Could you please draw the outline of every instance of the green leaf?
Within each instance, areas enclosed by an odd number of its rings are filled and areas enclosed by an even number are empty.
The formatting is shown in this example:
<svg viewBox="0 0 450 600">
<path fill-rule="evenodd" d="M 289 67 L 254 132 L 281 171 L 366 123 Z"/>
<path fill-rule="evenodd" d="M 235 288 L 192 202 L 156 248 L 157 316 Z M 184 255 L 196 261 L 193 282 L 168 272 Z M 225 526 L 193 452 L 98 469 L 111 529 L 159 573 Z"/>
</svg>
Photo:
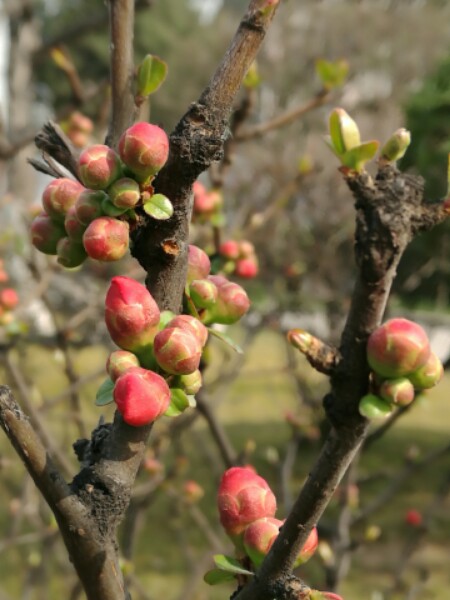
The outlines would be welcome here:
<svg viewBox="0 0 450 600">
<path fill-rule="evenodd" d="M 145 98 L 155 92 L 162 84 L 166 78 L 168 69 L 167 63 L 158 57 L 150 54 L 147 54 L 137 69 L 137 97 Z"/>
<path fill-rule="evenodd" d="M 179 388 L 170 388 L 171 398 L 169 407 L 164 414 L 169 417 L 177 416 L 183 413 L 187 408 L 191 406 L 191 401 L 184 391 Z"/>
<path fill-rule="evenodd" d="M 349 66 L 348 62 L 342 59 L 334 62 L 323 59 L 317 59 L 315 66 L 317 75 L 321 81 L 325 89 L 329 90 L 336 87 L 342 86 L 348 76 Z"/>
<path fill-rule="evenodd" d="M 220 554 L 213 556 L 214 562 L 217 568 L 221 570 L 229 573 L 247 575 L 253 576 L 255 574 L 248 570 L 243 568 L 240 562 L 235 558 Z"/>
<path fill-rule="evenodd" d="M 98 406 L 104 406 L 109 404 L 114 401 L 113 397 L 114 383 L 109 377 L 101 384 L 96 394 L 96 398 L 95 403 Z"/>
<path fill-rule="evenodd" d="M 169 199 L 162 194 L 154 194 L 143 206 L 144 211 L 153 218 L 157 220 L 167 220 L 172 216 L 173 212 L 173 206 Z"/>
<path fill-rule="evenodd" d="M 213 569 L 209 571 L 204 575 L 204 582 L 212 586 L 231 581 L 235 579 L 235 576 L 227 572 L 220 569 Z"/>
<path fill-rule="evenodd" d="M 219 227 L 217 228 L 224 227 L 226 224 L 226 218 L 223 212 L 219 212 L 211 215 L 209 219 L 210 223 L 215 227 Z"/>
<path fill-rule="evenodd" d="M 243 351 L 241 347 L 236 343 L 227 335 L 224 333 L 215 329 L 207 327 L 210 334 L 219 339 L 234 350 L 236 352 L 239 354 L 243 354 Z"/>
<path fill-rule="evenodd" d="M 364 167 L 365 163 L 373 159 L 378 151 L 379 143 L 376 139 L 371 141 L 365 142 L 345 152 L 341 159 L 343 165 L 358 172 L 360 172 Z"/>
</svg>

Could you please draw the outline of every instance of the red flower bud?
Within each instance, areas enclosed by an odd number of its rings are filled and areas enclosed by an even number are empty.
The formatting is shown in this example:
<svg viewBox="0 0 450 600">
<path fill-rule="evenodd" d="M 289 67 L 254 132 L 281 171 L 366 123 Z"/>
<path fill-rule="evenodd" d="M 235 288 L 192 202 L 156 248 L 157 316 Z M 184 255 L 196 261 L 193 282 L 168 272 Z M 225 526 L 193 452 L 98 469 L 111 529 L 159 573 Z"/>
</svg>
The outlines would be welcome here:
<svg viewBox="0 0 450 600">
<path fill-rule="evenodd" d="M 129 246 L 129 226 L 127 222 L 110 217 L 101 217 L 91 222 L 87 228 L 83 236 L 83 244 L 88 255 L 94 259 L 108 262 L 118 260 L 126 254 Z"/>
<path fill-rule="evenodd" d="M 197 338 L 201 345 L 201 347 L 204 347 L 207 341 L 208 335 L 208 331 L 204 324 L 202 323 L 196 318 L 190 315 L 178 315 L 171 320 L 167 325 L 167 328 L 172 328 L 176 327 L 190 332 Z"/>
<path fill-rule="evenodd" d="M 118 276 L 113 278 L 106 296 L 105 305 L 105 321 L 111 337 L 116 344 L 123 349 L 136 352 L 152 343 L 159 324 L 160 313 L 157 305 L 150 293 L 145 286 L 130 278 Z"/>
<path fill-rule="evenodd" d="M 203 215 L 207 216 L 212 213 L 219 209 L 223 205 L 223 200 L 222 196 L 220 192 L 216 190 L 209 191 L 205 190 L 204 193 L 196 193 L 195 188 L 194 189 L 194 201 L 193 210 L 194 214 L 199 216 Z"/>
<path fill-rule="evenodd" d="M 379 394 L 383 400 L 401 406 L 405 406 L 411 403 L 414 398 L 414 386 L 408 378 L 399 378 L 395 379 L 388 379 L 382 382 L 379 389 Z"/>
<path fill-rule="evenodd" d="M 168 159 L 169 149 L 169 141 L 165 132 L 157 126 L 144 122 L 139 122 L 127 129 L 120 138 L 118 149 L 121 158 L 126 165 L 136 176 L 139 181 L 144 181 L 158 172 L 164 165 Z"/>
<path fill-rule="evenodd" d="M 181 374 L 189 374 L 198 369 L 201 357 L 202 348 L 200 342 L 195 334 L 188 330 L 177 327 L 168 327 L 159 332 L 154 339 L 154 354 L 159 366 L 168 373 L 176 375 Z"/>
<path fill-rule="evenodd" d="M 113 149 L 105 145 L 98 144 L 91 146 L 82 152 L 79 158 L 79 174 L 82 181 L 85 186 L 93 190 L 103 190 L 107 188 L 117 179 L 122 175 L 122 169 L 120 159 Z"/>
<path fill-rule="evenodd" d="M 13 310 L 17 305 L 19 301 L 19 297 L 15 289 L 10 288 L 6 288 L 0 291 L 0 306 L 4 309 L 9 310 Z"/>
<path fill-rule="evenodd" d="M 107 360 L 106 369 L 112 381 L 116 381 L 121 375 L 131 368 L 140 367 L 139 361 L 135 354 L 125 350 L 112 351 Z"/>
<path fill-rule="evenodd" d="M 378 374 L 384 377 L 393 378 L 401 377 L 414 372 L 426 363 L 430 354 L 430 347 L 426 332 L 417 324 L 406 319 L 396 318 L 388 321 L 378 328 L 370 335 L 367 346 L 367 356 L 370 367 Z"/>
<path fill-rule="evenodd" d="M 187 281 L 189 283 L 196 279 L 205 279 L 209 275 L 211 267 L 210 259 L 206 253 L 198 247 L 194 245 L 189 245 L 188 254 L 188 268 Z"/>
<path fill-rule="evenodd" d="M 130 178 L 121 178 L 113 183 L 111 187 L 108 190 L 108 194 L 112 203 L 119 208 L 132 208 L 136 206 L 140 200 L 141 196 L 139 185 L 136 181 Z"/>
<path fill-rule="evenodd" d="M 64 226 L 68 237 L 75 241 L 82 242 L 83 235 L 85 231 L 87 226 L 82 224 L 78 219 L 76 215 L 76 210 L 75 205 L 69 208 L 65 217 Z"/>
<path fill-rule="evenodd" d="M 219 253 L 224 257 L 231 260 L 234 260 L 238 258 L 240 254 L 240 250 L 239 243 L 234 240 L 227 240 L 220 244 Z"/>
<path fill-rule="evenodd" d="M 165 380 L 159 375 L 153 372 L 139 367 L 135 367 L 128 370 L 117 379 L 114 389 L 114 400 L 120 413 L 127 424 L 138 427 L 151 423 L 164 414 L 170 403 L 170 390 Z"/>
<path fill-rule="evenodd" d="M 431 352 L 429 357 L 426 363 L 416 371 L 408 376 L 411 383 L 417 390 L 430 389 L 439 383 L 443 376 L 444 372 L 443 366 L 440 360 L 434 352 Z"/>
<path fill-rule="evenodd" d="M 423 516 L 422 515 L 418 510 L 414 509 L 409 509 L 411 510 L 408 510 L 405 516 L 405 522 L 409 525 L 414 527 L 418 527 L 422 524 L 423 520 Z"/>
<path fill-rule="evenodd" d="M 254 278 L 258 273 L 258 265 L 255 259 L 249 258 L 240 259 L 236 262 L 235 269 L 235 274 L 240 277 L 248 279 Z"/>
<path fill-rule="evenodd" d="M 92 190 L 86 190 L 80 194 L 75 205 L 75 213 L 76 217 L 81 224 L 87 225 L 97 218 L 103 215 L 102 204 L 103 201 L 108 198 L 107 194 L 103 191 L 99 190 L 96 191 Z"/>
<path fill-rule="evenodd" d="M 62 224 L 51 219 L 46 213 L 42 213 L 34 219 L 31 225 L 31 239 L 32 243 L 37 249 L 45 254 L 54 255 L 57 253 L 57 243 L 61 238 L 65 237 L 66 233 Z"/>
<path fill-rule="evenodd" d="M 250 301 L 246 293 L 241 286 L 235 283 L 227 281 L 218 287 L 218 298 L 214 306 L 207 311 L 205 322 L 209 323 L 213 323 L 231 324 L 237 322 L 248 310 L 250 306 Z M 217 278 L 213 279 L 215 283 Z"/>
<path fill-rule="evenodd" d="M 67 268 L 74 268 L 79 266 L 87 259 L 87 254 L 82 244 L 67 237 L 64 237 L 58 242 L 57 247 L 58 263 Z"/>
<path fill-rule="evenodd" d="M 192 281 L 189 287 L 189 294 L 196 307 L 201 308 L 211 308 L 215 303 L 218 296 L 218 290 L 214 283 L 206 279 L 197 279 Z"/>
<path fill-rule="evenodd" d="M 224 472 L 218 491 L 218 509 L 221 523 L 228 535 L 237 543 L 241 542 L 243 533 L 246 527 L 255 520 L 267 517 L 273 517 L 276 510 L 276 499 L 267 482 L 252 469 L 247 467 L 233 467 Z"/>
<path fill-rule="evenodd" d="M 48 215 L 56 219 L 63 219 L 69 210 L 76 202 L 79 196 L 85 189 L 80 183 L 74 180 L 66 178 L 60 178 L 54 180 L 48 184 L 43 193 L 42 199 L 44 208 Z"/>
</svg>

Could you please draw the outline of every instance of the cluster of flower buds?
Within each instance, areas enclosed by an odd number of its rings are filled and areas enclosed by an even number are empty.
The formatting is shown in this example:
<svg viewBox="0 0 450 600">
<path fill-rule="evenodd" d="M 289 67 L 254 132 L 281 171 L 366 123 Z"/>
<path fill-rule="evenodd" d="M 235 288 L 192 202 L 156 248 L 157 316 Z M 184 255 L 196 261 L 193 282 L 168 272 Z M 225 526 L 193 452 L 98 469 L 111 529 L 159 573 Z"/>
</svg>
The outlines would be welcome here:
<svg viewBox="0 0 450 600">
<path fill-rule="evenodd" d="M 193 207 L 193 220 L 199 222 L 214 222 L 216 219 L 221 217 L 221 212 L 223 204 L 223 200 L 221 192 L 218 190 L 213 189 L 208 191 L 204 185 L 197 180 L 193 185 L 194 202 Z"/>
<path fill-rule="evenodd" d="M 218 494 L 218 507 L 221 524 L 235 545 L 238 552 L 249 557 L 256 569 L 262 562 L 272 546 L 284 522 L 274 517 L 277 507 L 276 498 L 267 482 L 250 467 L 232 467 L 225 472 L 220 483 Z M 318 545 L 317 529 L 313 528 L 307 540 L 298 555 L 295 566 L 305 563 L 314 553 Z"/>
<path fill-rule="evenodd" d="M 359 407 L 360 413 L 368 418 L 379 418 L 389 415 L 395 406 L 406 406 L 412 402 L 416 393 L 433 387 L 440 381 L 443 375 L 443 366 L 436 354 L 431 349 L 427 335 L 423 328 L 414 322 L 401 318 L 395 318 L 388 321 L 378 328 L 370 335 L 367 346 L 367 356 L 369 365 L 373 371 L 372 378 L 372 384 L 373 392 L 368 394 L 361 399 Z"/>
<path fill-rule="evenodd" d="M 231 324 L 237 322 L 248 310 L 250 306 L 250 301 L 244 289 L 236 283 L 229 281 L 224 275 L 210 275 L 211 265 L 210 260 L 207 254 L 197 246 L 190 245 L 189 249 L 187 282 L 189 295 L 197 310 L 201 321 L 206 324 L 218 323 L 223 324 Z"/>
<path fill-rule="evenodd" d="M 107 362 L 107 371 L 114 385 L 113 396 L 119 411 L 128 424 L 138 426 L 152 422 L 168 410 L 171 400 L 175 398 L 176 406 L 179 412 L 190 406 L 188 397 L 196 395 L 202 384 L 202 378 L 199 368 L 202 352 L 208 337 L 208 329 L 196 318 L 189 315 L 175 315 L 169 311 L 160 312 L 156 303 L 146 287 L 133 279 L 119 276 L 113 278 L 106 296 L 105 309 L 105 321 L 112 339 L 122 349 L 111 353 Z"/>
<path fill-rule="evenodd" d="M 82 148 L 88 145 L 89 139 L 93 129 L 93 123 L 90 118 L 77 111 L 73 111 L 65 120 L 60 123 L 61 128 L 76 148 Z"/>
<path fill-rule="evenodd" d="M 9 280 L 8 274 L 4 268 L 3 260 L 0 259 L 0 326 L 9 325 L 14 319 L 13 312 L 19 302 L 19 298 L 16 290 L 10 287 L 4 287 L 3 284 L 6 284 Z"/>
<path fill-rule="evenodd" d="M 255 252 L 254 244 L 246 240 L 240 241 L 230 240 L 226 240 L 219 246 L 219 254 L 226 262 L 224 266 L 225 272 L 247 279 L 253 279 L 258 273 L 258 261 Z"/>
<path fill-rule="evenodd" d="M 43 195 L 43 212 L 36 216 L 31 226 L 32 243 L 37 249 L 46 254 L 58 256 L 58 262 L 68 269 L 81 265 L 88 256 L 94 259 L 107 262 L 119 260 L 128 251 L 130 223 L 136 219 L 134 208 L 142 205 L 146 213 L 157 219 L 166 219 L 170 217 L 173 209 L 169 200 L 160 194 L 153 194 L 151 181 L 167 160 L 169 149 L 168 137 L 162 128 L 140 121 L 125 131 L 119 141 L 118 154 L 110 147 L 98 144 L 86 148 L 80 155 L 78 165 L 78 175 L 81 182 L 66 178 L 55 179 L 45 189 Z"/>
</svg>

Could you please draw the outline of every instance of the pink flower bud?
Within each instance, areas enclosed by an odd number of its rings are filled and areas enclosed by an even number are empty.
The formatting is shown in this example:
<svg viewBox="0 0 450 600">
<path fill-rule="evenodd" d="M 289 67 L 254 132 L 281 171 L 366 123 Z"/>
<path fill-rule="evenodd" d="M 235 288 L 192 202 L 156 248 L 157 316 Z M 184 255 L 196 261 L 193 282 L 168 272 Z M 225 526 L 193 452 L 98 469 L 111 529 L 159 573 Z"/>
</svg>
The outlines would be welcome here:
<svg viewBox="0 0 450 600">
<path fill-rule="evenodd" d="M 184 483 L 183 488 L 183 494 L 184 498 L 187 502 L 192 504 L 198 502 L 204 495 L 204 490 L 195 480 L 189 480 Z"/>
<path fill-rule="evenodd" d="M 165 380 L 159 375 L 153 372 L 139 367 L 129 369 L 117 379 L 114 389 L 114 400 L 120 413 L 127 424 L 136 427 L 145 425 L 151 423 L 164 414 L 170 403 L 170 390 Z"/>
<path fill-rule="evenodd" d="M 68 237 L 64 237 L 58 242 L 57 247 L 58 263 L 67 268 L 74 268 L 79 266 L 87 259 L 87 254 L 82 244 L 73 240 Z"/>
<path fill-rule="evenodd" d="M 249 258 L 255 255 L 255 248 L 253 244 L 249 241 L 248 240 L 244 240 L 239 243 L 240 255 L 243 258 Z"/>
<path fill-rule="evenodd" d="M 232 538 L 235 543 L 240 544 L 244 530 L 252 522 L 265 517 L 273 517 L 276 510 L 276 499 L 267 482 L 252 469 L 247 467 L 233 467 L 224 472 L 218 491 L 218 505 L 220 520 L 227 534 Z"/>
<path fill-rule="evenodd" d="M 66 178 L 60 178 L 54 180 L 48 184 L 43 193 L 42 201 L 46 213 L 53 218 L 58 219 L 63 219 L 69 210 L 76 202 L 79 196 L 85 189 L 80 183 L 74 180 Z"/>
<path fill-rule="evenodd" d="M 312 556 L 315 552 L 318 546 L 319 541 L 318 536 L 317 528 L 313 527 L 305 543 L 301 549 L 294 564 L 294 568 L 295 568 L 307 562 Z"/>
<path fill-rule="evenodd" d="M 159 366 L 168 373 L 175 375 L 192 373 L 198 369 L 201 357 L 202 349 L 201 345 L 195 334 L 188 330 L 177 327 L 168 327 L 159 332 L 154 339 L 154 354 Z"/>
<path fill-rule="evenodd" d="M 79 158 L 79 175 L 84 185 L 93 190 L 103 190 L 107 188 L 117 179 L 122 175 L 122 169 L 120 159 L 113 149 L 105 145 L 98 144 L 91 146 L 82 152 Z"/>
<path fill-rule="evenodd" d="M 378 328 L 370 335 L 367 346 L 367 356 L 370 367 L 381 376 L 391 378 L 401 377 L 414 372 L 426 363 L 430 354 L 430 347 L 426 332 L 417 324 L 406 319 L 396 318 L 388 321 Z"/>
<path fill-rule="evenodd" d="M 239 243 L 234 240 L 228 240 L 221 243 L 219 249 L 219 253 L 224 257 L 231 260 L 235 260 L 239 257 L 240 253 Z"/>
<path fill-rule="evenodd" d="M 209 275 L 211 267 L 210 259 L 206 253 L 198 247 L 194 245 L 189 245 L 188 254 L 188 268 L 187 281 L 189 283 L 196 279 L 205 279 Z"/>
<path fill-rule="evenodd" d="M 434 352 L 431 352 L 429 357 L 426 363 L 416 371 L 408 376 L 409 379 L 414 388 L 420 390 L 432 388 L 440 382 L 443 376 L 444 372 L 443 366 L 440 360 Z"/>
<path fill-rule="evenodd" d="M 129 226 L 127 222 L 110 217 L 101 217 L 91 222 L 87 228 L 83 236 L 83 244 L 87 253 L 91 258 L 107 262 L 119 260 L 126 254 L 129 246 Z"/>
<path fill-rule="evenodd" d="M 379 394 L 382 399 L 390 403 L 393 403 L 400 406 L 405 406 L 411 403 L 414 398 L 414 386 L 408 378 L 404 377 L 402 378 L 392 379 L 388 379 L 381 383 L 379 390 Z"/>
<path fill-rule="evenodd" d="M 87 225 L 83 225 L 78 219 L 76 214 L 76 210 L 75 205 L 69 208 L 65 217 L 64 226 L 68 237 L 75 241 L 82 242 L 83 235 L 86 229 Z"/>
<path fill-rule="evenodd" d="M 66 233 L 63 224 L 52 220 L 46 213 L 42 213 L 34 219 L 31 225 L 31 239 L 32 243 L 37 249 L 45 254 L 54 255 L 57 253 L 57 243 L 61 238 L 65 237 Z"/>
<path fill-rule="evenodd" d="M 192 281 L 189 287 L 189 294 L 196 307 L 201 308 L 211 308 L 215 303 L 218 296 L 218 290 L 214 283 L 206 279 L 199 279 Z"/>
<path fill-rule="evenodd" d="M 343 600 L 343 598 L 337 594 L 330 592 L 325 592 L 314 590 L 310 590 L 310 594 L 309 595 L 308 600 Z"/>
<path fill-rule="evenodd" d="M 75 215 L 79 222 L 84 225 L 88 225 L 95 219 L 103 215 L 102 204 L 103 201 L 108 198 L 107 194 L 103 191 L 99 190 L 96 191 L 92 190 L 86 190 L 80 194 L 75 205 Z"/>
<path fill-rule="evenodd" d="M 136 181 L 130 178 L 121 178 L 113 183 L 111 187 L 108 190 L 108 194 L 112 203 L 119 208 L 133 208 L 139 203 L 141 196 L 139 185 Z"/>
<path fill-rule="evenodd" d="M 246 293 L 241 286 L 235 283 L 227 281 L 218 287 L 218 298 L 214 306 L 210 309 L 208 309 L 205 322 L 210 323 L 232 324 L 238 321 L 248 310 L 250 306 L 250 301 Z"/>
<path fill-rule="evenodd" d="M 216 211 L 221 207 L 223 203 L 223 199 L 221 194 L 218 190 L 213 190 L 208 192 L 206 189 L 204 193 L 196 193 L 195 188 L 194 189 L 194 200 L 193 211 L 195 215 L 202 216 L 207 216 Z"/>
<path fill-rule="evenodd" d="M 159 324 L 160 313 L 157 305 L 150 293 L 145 286 L 130 278 L 118 276 L 113 278 L 106 296 L 105 305 L 105 319 L 108 330 L 113 341 L 122 349 L 136 352 L 152 343 Z"/>
<path fill-rule="evenodd" d="M 12 310 L 18 305 L 19 299 L 17 292 L 12 288 L 6 288 L 0 291 L 0 306 L 4 309 L 8 310 Z"/>
<path fill-rule="evenodd" d="M 200 389 L 202 385 L 202 375 L 199 369 L 189 374 L 175 376 L 173 383 L 171 383 L 171 387 L 175 388 L 179 388 L 183 390 L 187 395 L 195 395 Z"/>
<path fill-rule="evenodd" d="M 177 315 L 168 323 L 167 328 L 172 328 L 176 327 L 190 332 L 197 338 L 200 343 L 202 348 L 204 347 L 207 341 L 208 337 L 208 331 L 204 324 L 202 323 L 196 318 L 190 315 Z"/>
<path fill-rule="evenodd" d="M 235 271 L 234 271 L 236 275 L 243 278 L 248 279 L 254 278 L 258 273 L 258 265 L 255 259 L 248 258 L 238 259 L 235 266 Z"/>
<path fill-rule="evenodd" d="M 139 181 L 144 181 L 158 172 L 164 165 L 168 159 L 169 149 L 169 141 L 165 131 L 155 125 L 150 124 L 146 122 L 140 122 L 135 124 L 126 130 L 121 137 L 119 143 L 119 153 L 121 158 L 128 168 L 135 174 Z"/>
<path fill-rule="evenodd" d="M 73 111 L 69 117 L 68 123 L 70 127 L 84 133 L 88 134 L 92 133 L 93 129 L 93 124 L 92 120 L 88 117 L 77 111 Z"/>
<path fill-rule="evenodd" d="M 116 381 L 121 375 L 131 368 L 140 367 L 139 361 L 135 354 L 125 350 L 112 351 L 107 360 L 106 369 L 112 381 Z"/>
</svg>

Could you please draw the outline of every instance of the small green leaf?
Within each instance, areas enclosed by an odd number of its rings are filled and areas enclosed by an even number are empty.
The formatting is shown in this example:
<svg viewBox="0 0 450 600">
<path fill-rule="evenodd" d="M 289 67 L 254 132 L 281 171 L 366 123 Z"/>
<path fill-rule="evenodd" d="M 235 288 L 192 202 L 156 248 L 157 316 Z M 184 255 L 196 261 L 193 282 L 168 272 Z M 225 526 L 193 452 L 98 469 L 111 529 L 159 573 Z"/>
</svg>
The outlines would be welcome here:
<svg viewBox="0 0 450 600">
<path fill-rule="evenodd" d="M 141 98 L 145 98 L 155 92 L 163 83 L 167 75 L 168 68 L 167 63 L 156 56 L 148 54 L 139 65 L 137 69 L 137 99 Z"/>
<path fill-rule="evenodd" d="M 208 327 L 208 329 L 209 333 L 219 339 L 234 350 L 236 352 L 239 354 L 243 354 L 243 351 L 241 347 L 236 343 L 227 335 L 224 333 L 215 329 L 211 328 Z"/>
<path fill-rule="evenodd" d="M 334 62 L 323 59 L 317 59 L 315 66 L 317 75 L 321 81 L 325 89 L 329 90 L 336 87 L 342 86 L 348 76 L 349 66 L 348 62 L 342 59 Z"/>
<path fill-rule="evenodd" d="M 173 206 L 169 199 L 162 194 L 154 194 L 143 206 L 144 211 L 153 218 L 157 220 L 167 220 L 172 216 L 173 212 Z"/>
<path fill-rule="evenodd" d="M 108 376 L 101 385 L 98 390 L 96 394 L 96 398 L 95 403 L 98 406 L 104 406 L 113 402 L 114 398 L 113 397 L 114 383 Z"/>
<path fill-rule="evenodd" d="M 235 579 L 235 576 L 227 572 L 220 569 L 213 569 L 209 571 L 204 575 L 204 582 L 212 586 L 231 581 Z"/>
<path fill-rule="evenodd" d="M 343 165 L 358 172 L 362 171 L 366 162 L 372 160 L 376 154 L 380 143 L 376 140 L 370 140 L 372 141 L 365 142 L 345 152 L 341 159 Z"/>
<path fill-rule="evenodd" d="M 169 417 L 177 416 L 183 413 L 187 408 L 191 406 L 191 402 L 189 398 L 183 390 L 179 388 L 170 388 L 171 398 L 169 407 L 164 414 Z"/>
<path fill-rule="evenodd" d="M 243 568 L 240 562 L 235 558 L 220 554 L 213 556 L 214 563 L 219 570 L 225 571 L 229 573 L 247 575 L 253 576 L 255 574 L 248 570 Z"/>
<path fill-rule="evenodd" d="M 259 74 L 257 64 L 255 60 L 250 66 L 243 80 L 243 84 L 246 88 L 250 89 L 254 89 L 259 86 L 261 82 L 261 78 Z"/>
<path fill-rule="evenodd" d="M 124 208 L 119 208 L 114 205 L 110 200 L 109 197 L 103 199 L 101 205 L 103 213 L 108 216 L 112 217 L 116 217 L 121 215 L 128 211 L 130 209 Z"/>
<path fill-rule="evenodd" d="M 226 224 L 226 218 L 223 212 L 219 212 L 211 215 L 209 219 L 210 223 L 215 227 L 216 227 L 220 228 L 225 226 Z"/>
</svg>

